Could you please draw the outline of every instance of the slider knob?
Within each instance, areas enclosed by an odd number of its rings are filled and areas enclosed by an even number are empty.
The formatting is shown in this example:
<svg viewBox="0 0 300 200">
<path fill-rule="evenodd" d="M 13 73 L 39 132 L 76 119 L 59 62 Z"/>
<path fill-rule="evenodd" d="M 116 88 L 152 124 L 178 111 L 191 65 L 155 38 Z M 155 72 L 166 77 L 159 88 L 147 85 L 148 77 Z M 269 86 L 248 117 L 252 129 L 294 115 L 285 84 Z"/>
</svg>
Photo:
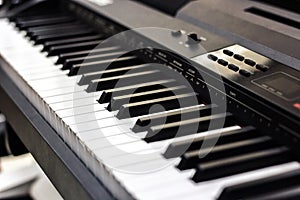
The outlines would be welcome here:
<svg viewBox="0 0 300 200">
<path fill-rule="evenodd" d="M 192 32 L 187 35 L 188 39 L 187 43 L 190 44 L 199 44 L 197 43 L 201 42 L 201 40 L 198 36 L 197 33 Z"/>
</svg>

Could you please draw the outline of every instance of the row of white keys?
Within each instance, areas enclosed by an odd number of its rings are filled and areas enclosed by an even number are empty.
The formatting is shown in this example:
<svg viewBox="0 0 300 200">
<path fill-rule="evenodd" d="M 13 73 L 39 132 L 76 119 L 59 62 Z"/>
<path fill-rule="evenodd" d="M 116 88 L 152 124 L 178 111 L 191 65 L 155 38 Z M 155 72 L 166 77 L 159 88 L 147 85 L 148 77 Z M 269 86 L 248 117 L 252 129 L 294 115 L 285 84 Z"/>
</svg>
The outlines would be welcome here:
<svg viewBox="0 0 300 200">
<path fill-rule="evenodd" d="M 70 98 L 66 98 L 66 96 L 62 96 L 66 91 L 63 90 L 65 89 L 60 90 L 60 88 L 66 88 L 68 85 L 71 91 L 69 92 L 76 92 L 77 90 L 77 85 L 75 88 L 76 81 L 76 77 L 69 78 L 66 76 L 62 76 L 64 77 L 56 77 L 46 78 L 34 81 L 30 81 L 28 82 L 31 87 L 32 87 L 37 91 L 45 91 L 49 96 L 49 92 L 53 91 L 54 90 L 59 90 L 62 92 L 55 95 L 62 95 L 60 96 L 55 96 L 55 98 L 57 102 L 48 102 L 45 98 L 46 103 L 50 104 L 50 106 L 53 106 L 54 110 L 59 110 L 70 108 L 74 106 L 72 105 L 79 106 L 77 107 L 82 106 L 90 104 L 96 104 L 96 99 L 92 99 L 91 101 L 89 97 L 97 95 L 97 93 L 93 94 L 88 94 L 85 92 L 80 94 L 80 98 L 76 98 L 76 93 L 70 93 L 68 97 Z M 78 99 L 82 99 L 85 98 L 89 98 L 88 101 L 80 100 L 76 100 Z M 82 86 L 81 89 L 85 89 Z M 63 104 L 63 101 L 67 101 L 65 102 Z M 74 87 L 72 90 L 72 86 Z"/>
<path fill-rule="evenodd" d="M 98 108 L 104 106 L 102 105 L 96 104 L 92 106 L 89 106 L 91 105 L 79 107 L 75 109 L 73 108 L 72 108 L 56 111 L 59 114 L 57 115 L 66 116 L 73 116 L 79 113 L 88 113 L 85 111 L 91 112 L 89 111 L 98 110 L 96 109 L 101 110 Z M 41 91 L 41 93 L 45 94 L 45 96 L 51 97 L 55 97 L 53 95 L 57 96 L 56 97 L 56 98 L 60 98 L 59 95 L 62 95 L 64 91 L 63 90 L 55 89 L 55 92 L 54 89 L 49 90 L 50 88 L 46 90 L 44 91 L 46 92 Z M 49 95 L 49 92 L 54 94 L 50 95 Z M 54 98 L 50 99 L 51 100 L 49 101 L 53 101 L 53 99 Z M 54 103 L 57 101 L 57 100 L 54 100 Z M 69 97 L 63 96 L 67 98 Z M 72 89 L 71 90 L 72 92 Z M 102 108 L 101 109 L 102 111 Z"/>
<path fill-rule="evenodd" d="M 26 76 L 23 75 L 25 71 L 20 71 L 21 68 L 23 70 L 27 68 L 31 70 L 36 69 L 51 69 L 55 66 L 53 60 L 51 65 L 51 63 L 48 58 L 47 58 L 39 52 L 39 49 L 33 47 L 31 43 L 25 40 L 22 35 L 11 28 L 7 27 L 9 28 L 4 30 L 11 30 L 7 36 L 8 37 L 21 42 L 10 44 L 8 42 L 7 46 L 3 45 L 2 48 L 4 49 L 2 52 L 6 58 L 11 58 L 9 60 L 14 67 L 24 79 L 35 91 L 40 92 L 45 91 L 47 94 L 53 90 L 57 90 L 56 99 L 61 102 L 65 96 L 58 96 L 66 94 L 64 90 L 60 90 L 60 88 L 70 87 L 74 87 L 71 91 L 75 91 L 75 87 L 77 77 L 67 77 L 67 76 L 44 78 L 44 73 L 36 75 L 35 78 L 39 80 L 32 80 L 30 75 Z M 52 105 L 50 102 L 50 107 L 54 107 L 53 111 L 59 110 L 59 108 L 63 108 L 61 110 L 73 107 L 73 105 L 84 106 L 92 104 L 89 102 L 85 103 L 84 100 L 74 100 L 66 99 L 67 102 L 63 103 L 55 102 Z M 21 43 L 22 45 L 22 52 L 25 52 L 24 55 L 21 53 L 15 53 L 20 51 L 16 49 L 19 49 Z M 62 71 L 58 69 L 56 73 L 60 73 Z M 93 104 L 96 104 L 96 101 L 93 101 Z M 92 96 L 90 95 L 86 95 L 86 97 Z M 48 104 L 47 99 L 43 99 L 47 102 Z M 66 108 L 65 105 L 69 105 Z M 85 95 L 83 92 L 82 95 Z M 6 47 L 9 46 L 9 48 Z"/>
<path fill-rule="evenodd" d="M 29 84 L 37 91 L 41 92 L 45 91 L 44 94 L 49 96 L 49 91 L 50 93 L 54 90 L 59 90 L 60 88 L 64 88 L 69 86 L 72 92 L 73 91 L 77 90 L 77 87 L 81 87 L 76 85 L 76 81 L 77 77 L 71 77 L 71 78 L 64 76 L 60 77 L 56 77 L 44 78 L 44 73 L 41 75 L 38 74 L 33 78 L 38 79 L 40 78 L 40 80 L 35 80 L 31 81 L 30 78 L 31 80 L 30 74 L 26 80 L 29 80 Z M 74 94 L 72 97 L 72 93 L 68 96 L 72 98 L 63 99 L 67 96 L 57 96 L 53 98 L 57 100 L 55 101 L 57 102 L 47 102 L 48 99 L 45 99 L 47 103 L 51 104 L 53 103 L 53 106 L 54 110 L 58 110 L 65 108 L 67 109 L 71 107 L 71 104 L 77 105 L 77 102 L 71 102 L 75 99 L 81 99 L 92 96 L 96 96 L 98 94 L 89 94 L 85 93 L 86 96 L 84 98 L 84 93 L 81 93 L 82 96 L 80 98 L 76 98 Z M 36 68 L 37 69 L 41 69 L 42 67 L 45 69 L 58 69 L 54 72 L 58 74 L 60 74 L 65 73 L 55 67 L 54 63 L 51 64 L 53 65 L 45 66 L 44 63 L 46 62 L 40 62 L 40 63 L 35 60 L 34 64 L 35 62 L 36 67 L 31 67 L 32 62 L 33 61 L 26 56 L 27 59 L 24 58 L 26 57 L 21 57 L 24 59 L 21 59 L 23 64 L 22 67 L 26 69 L 26 60 L 28 60 L 30 61 L 30 65 L 28 64 L 30 68 L 30 70 L 29 71 Z M 84 100 L 79 100 L 77 107 L 82 106 L 92 103 L 89 101 L 87 101 L 87 104 L 84 103 Z M 41 61 L 48 60 L 48 58 L 45 58 L 43 54 Z M 32 47 L 30 42 L 25 43 L 30 46 L 30 50 Z M 58 93 L 55 95 L 63 95 L 63 89 L 62 91 L 61 89 L 62 93 Z M 37 52 L 39 56 L 40 55 L 39 50 Z M 93 105 L 97 103 L 93 101 Z M 66 101 L 65 104 L 61 102 Z M 74 89 L 72 89 L 72 86 L 74 86 Z M 68 105 L 66 106 L 64 108 L 64 105 Z M 33 55 L 37 56 L 36 54 Z M 15 54 L 14 57 L 16 56 Z M 23 74 L 22 72 L 21 75 Z"/>
<path fill-rule="evenodd" d="M 55 100 L 59 102 L 54 102 L 52 105 L 50 102 L 50 107 L 56 112 L 59 112 L 57 116 L 62 117 L 65 115 L 66 111 L 70 114 L 72 115 L 72 114 L 76 115 L 81 113 L 85 113 L 81 108 L 87 109 L 88 105 L 86 104 L 93 104 L 97 105 L 95 100 L 97 99 L 92 99 L 90 102 L 89 94 L 85 93 L 87 98 L 85 102 L 85 99 L 81 99 L 76 101 L 68 99 L 69 98 L 73 96 L 55 96 L 55 99 L 61 99 L 59 100 Z M 57 89 L 55 88 L 59 88 L 54 84 L 54 88 L 52 84 L 58 82 L 60 86 L 64 85 L 60 83 L 68 83 L 70 79 L 69 77 L 63 77 L 59 78 L 53 78 L 43 79 L 36 81 L 32 81 L 28 83 L 37 91 L 41 90 L 42 91 L 47 91 Z M 77 124 L 68 124 L 66 125 L 71 125 L 71 129 L 75 132 L 79 132 L 81 127 L 90 129 L 90 127 L 99 128 L 98 124 L 99 122 L 95 121 L 89 121 L 88 123 L 82 124 L 77 127 Z M 108 118 L 110 119 L 106 119 L 100 120 L 100 125 L 101 124 L 105 124 L 103 125 L 109 124 L 109 121 L 115 124 L 115 120 L 112 120 L 112 118 Z M 48 86 L 46 89 L 42 86 L 44 84 Z M 103 107 L 101 110 L 103 110 L 104 105 L 98 105 L 98 107 L 101 106 Z M 94 110 L 93 107 L 90 107 L 92 112 Z M 43 99 L 48 103 L 47 101 L 49 98 Z M 74 84 L 71 82 L 70 86 Z M 74 78 L 70 78 L 74 80 L 76 79 Z M 24 59 L 24 57 L 21 58 Z M 93 113 L 90 114 L 93 115 Z M 64 100 L 62 99 L 65 98 Z M 90 105 L 93 106 L 95 105 Z"/>
<path fill-rule="evenodd" d="M 60 111 L 62 111 L 61 116 L 58 114 L 59 117 L 64 116 L 64 110 L 70 111 L 67 109 L 71 109 L 75 107 L 83 107 L 87 105 L 88 104 L 97 104 L 94 98 L 90 101 L 90 95 L 86 95 L 87 97 L 87 101 L 84 99 L 73 100 L 67 99 L 63 100 L 63 98 L 68 98 L 72 97 L 72 95 L 68 95 L 68 97 L 66 96 L 56 96 L 49 100 L 49 98 L 45 99 L 46 103 L 50 104 L 50 106 L 55 112 Z M 74 124 L 74 123 L 71 124 L 67 123 L 73 131 L 77 133 L 79 132 L 86 131 L 92 129 L 96 129 L 102 126 L 103 124 L 103 127 L 116 125 L 120 122 L 118 122 L 114 119 L 112 115 L 109 115 L 112 117 L 93 121 L 88 121 L 84 123 L 78 124 L 79 123 Z M 65 77 L 52 77 L 54 78 L 49 78 L 32 81 L 29 81 L 29 84 L 37 91 L 41 90 L 44 91 L 52 90 L 56 89 L 56 85 L 53 86 L 53 83 L 57 82 L 61 85 L 60 83 L 63 82 L 65 83 Z M 85 116 L 85 117 L 90 118 L 88 117 L 93 118 L 94 113 L 90 113 Z M 122 124 L 127 123 L 126 120 L 120 120 Z M 47 89 L 42 86 L 43 84 L 47 85 Z M 72 81 L 77 79 L 73 77 L 71 77 Z M 57 99 L 52 104 L 53 99 Z M 75 114 L 77 114 L 77 111 L 74 111 Z M 103 112 L 109 112 L 104 110 L 103 110 Z M 35 78 L 39 78 L 37 75 Z M 73 82 L 69 83 L 73 84 Z M 70 78 L 67 79 L 70 80 Z M 76 121 L 76 116 L 75 119 Z"/>
<path fill-rule="evenodd" d="M 38 93 L 44 100 L 52 101 L 53 104 L 64 102 L 66 99 L 68 104 L 70 96 L 65 96 L 68 94 L 72 94 L 74 86 L 73 81 L 70 86 L 63 83 L 69 82 L 70 78 L 66 76 L 62 77 L 58 79 L 59 78 L 53 79 L 54 78 L 43 79 L 36 81 L 29 82 L 35 91 L 41 89 Z M 103 110 L 104 105 L 101 105 L 95 102 L 95 105 L 88 105 L 80 104 L 83 106 L 76 108 L 60 109 L 56 111 L 50 107 L 52 113 L 56 112 L 58 118 L 69 117 L 79 114 L 84 114 L 91 113 L 96 110 L 97 111 Z M 34 68 L 39 69 L 39 64 L 42 64 L 43 59 L 38 59 L 38 63 L 36 63 L 35 56 L 40 56 L 39 51 L 35 51 L 31 50 L 31 57 L 17 57 L 12 54 L 7 53 L 5 57 L 9 62 L 10 60 L 12 67 L 15 58 L 20 59 L 31 59 L 31 63 L 35 63 L 34 66 L 35 67 L 29 66 L 30 62 L 23 62 L 28 64 L 23 66 L 28 69 L 32 69 Z M 78 153 L 83 152 L 77 155 L 84 155 L 89 156 L 89 154 L 84 154 L 88 152 L 83 150 L 86 148 L 78 148 L 76 151 L 77 146 L 72 144 L 68 138 L 72 139 L 76 137 L 67 134 L 61 133 L 59 130 L 58 133 L 62 134 L 62 138 L 66 140 L 71 147 Z M 53 81 L 59 81 L 65 88 L 57 87 L 49 87 L 44 91 L 40 85 L 41 84 L 53 85 Z M 26 82 L 26 76 L 23 74 L 31 74 L 26 70 L 21 71 L 21 62 L 14 62 L 20 66 L 14 69 L 22 76 Z M 23 42 L 22 48 L 25 51 L 29 50 L 31 47 L 29 43 Z M 20 34 L 14 33 L 14 29 L 8 36 L 16 38 L 21 37 Z M 1 47 L 1 53 L 9 51 L 9 50 Z M 18 48 L 20 43 L 16 43 L 15 46 L 11 46 L 14 48 Z M 98 165 L 94 171 L 101 169 L 101 165 Z M 56 127 L 55 122 L 49 122 L 55 127 Z M 88 157 L 80 157 L 87 160 L 88 162 Z M 86 93 L 82 94 L 85 95 L 90 96 Z M 55 96 L 56 98 L 48 99 Z M 57 123 L 61 123 L 58 120 Z M 65 127 L 68 127 L 67 123 Z M 46 56 L 44 59 L 47 60 Z M 60 128 L 55 128 L 57 130 Z M 45 111 L 41 111 L 42 113 Z M 75 91 L 78 92 L 78 90 Z"/>
</svg>

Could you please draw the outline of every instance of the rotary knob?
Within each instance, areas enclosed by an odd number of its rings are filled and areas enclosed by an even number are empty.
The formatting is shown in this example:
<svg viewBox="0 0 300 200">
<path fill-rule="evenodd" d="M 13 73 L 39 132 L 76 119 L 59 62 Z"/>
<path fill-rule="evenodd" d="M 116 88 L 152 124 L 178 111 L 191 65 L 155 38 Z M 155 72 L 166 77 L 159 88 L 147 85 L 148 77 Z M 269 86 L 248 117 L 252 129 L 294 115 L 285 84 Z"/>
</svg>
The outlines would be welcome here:
<svg viewBox="0 0 300 200">
<path fill-rule="evenodd" d="M 178 30 L 177 31 L 173 31 L 172 30 L 171 35 L 175 37 L 180 37 L 183 33 L 183 31 L 182 30 Z"/>
</svg>

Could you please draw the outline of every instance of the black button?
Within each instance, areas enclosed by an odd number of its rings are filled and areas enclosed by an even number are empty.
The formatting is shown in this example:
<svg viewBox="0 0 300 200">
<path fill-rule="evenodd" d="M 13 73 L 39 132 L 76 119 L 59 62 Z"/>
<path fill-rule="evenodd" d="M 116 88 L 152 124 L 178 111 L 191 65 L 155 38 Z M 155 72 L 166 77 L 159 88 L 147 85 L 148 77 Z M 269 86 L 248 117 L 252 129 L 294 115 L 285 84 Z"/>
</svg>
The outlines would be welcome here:
<svg viewBox="0 0 300 200">
<path fill-rule="evenodd" d="M 250 59 L 245 59 L 245 61 L 244 61 L 246 64 L 251 66 L 255 66 L 256 62 Z"/>
<path fill-rule="evenodd" d="M 228 64 L 228 62 L 222 59 L 220 59 L 219 58 L 218 63 L 224 66 L 227 66 Z"/>
<path fill-rule="evenodd" d="M 250 77 L 251 73 L 249 71 L 242 69 L 239 71 L 240 74 L 246 77 Z"/>
<path fill-rule="evenodd" d="M 257 64 L 256 67 L 258 70 L 265 72 L 269 69 L 269 67 L 265 65 L 261 64 Z"/>
<path fill-rule="evenodd" d="M 217 61 L 218 59 L 218 57 L 214 55 L 210 54 L 209 53 L 208 57 L 210 60 Z"/>
<path fill-rule="evenodd" d="M 224 52 L 223 53 L 229 56 L 233 56 L 234 53 L 231 51 L 226 49 L 222 51 Z"/>
<path fill-rule="evenodd" d="M 228 67 L 230 69 L 234 71 L 238 71 L 239 69 L 239 67 L 233 64 L 229 64 Z"/>
<path fill-rule="evenodd" d="M 234 58 L 240 61 L 243 61 L 244 59 L 244 57 L 242 55 L 236 54 L 235 53 Z"/>
</svg>

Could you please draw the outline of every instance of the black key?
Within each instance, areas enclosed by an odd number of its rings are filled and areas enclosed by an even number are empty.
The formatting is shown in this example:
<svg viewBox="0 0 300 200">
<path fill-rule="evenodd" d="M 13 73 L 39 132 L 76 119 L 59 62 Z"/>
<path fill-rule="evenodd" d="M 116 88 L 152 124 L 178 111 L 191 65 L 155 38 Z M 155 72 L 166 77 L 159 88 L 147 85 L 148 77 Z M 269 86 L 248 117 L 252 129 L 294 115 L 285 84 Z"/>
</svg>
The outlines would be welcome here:
<svg viewBox="0 0 300 200">
<path fill-rule="evenodd" d="M 27 31 L 27 36 L 31 38 L 29 39 L 35 40 L 38 36 L 47 35 L 57 34 L 61 33 L 70 32 L 82 29 L 86 29 L 87 27 L 88 26 L 77 24 L 76 25 L 64 26 L 59 27 L 61 28 L 53 29 L 48 29 L 37 31 L 31 32 Z"/>
<path fill-rule="evenodd" d="M 187 88 L 184 86 L 175 86 L 175 87 L 159 89 L 150 91 L 142 92 L 126 95 L 118 96 L 114 96 L 111 101 L 107 108 L 109 111 L 113 111 L 118 110 L 123 104 L 134 103 L 149 100 L 165 97 L 167 97 L 175 94 L 181 94 L 185 92 L 186 93 L 187 92 Z"/>
<path fill-rule="evenodd" d="M 55 46 L 67 44 L 71 44 L 79 42 L 86 42 L 91 41 L 104 39 L 102 35 L 90 35 L 92 36 L 76 37 L 67 39 L 51 41 L 47 42 L 44 43 L 44 47 L 42 51 L 47 51 L 51 48 L 49 47 Z"/>
<path fill-rule="evenodd" d="M 59 55 L 58 54 L 58 59 L 56 63 L 57 64 L 61 64 L 65 62 L 65 60 L 74 58 L 83 57 L 89 55 L 97 55 L 103 53 L 109 53 L 115 51 L 120 50 L 120 47 L 118 46 L 111 46 L 113 47 L 108 47 L 90 50 L 78 51 L 76 52 L 66 53 Z"/>
<path fill-rule="evenodd" d="M 180 104 L 179 101 L 182 101 L 181 106 L 191 106 L 191 102 L 195 104 L 192 105 L 196 105 L 199 103 L 191 101 L 197 98 L 195 93 L 186 93 L 184 94 L 174 95 L 167 97 L 165 97 L 149 100 L 133 103 L 126 104 L 122 106 L 116 116 L 118 119 L 122 119 L 144 115 L 151 114 L 157 111 L 149 110 L 152 106 L 157 104 L 161 106 L 166 110 L 168 110 L 180 108 Z"/>
<path fill-rule="evenodd" d="M 224 189 L 218 199 L 218 200 L 241 199 L 247 199 L 264 194 L 273 193 L 273 195 L 276 191 L 281 192 L 280 190 L 286 188 L 290 188 L 294 186 L 298 186 L 299 188 L 300 182 L 300 170 L 292 170 L 294 171 L 287 172 L 279 175 L 273 176 L 244 183 L 227 187 Z M 287 199 L 285 198 L 279 198 L 282 199 Z"/>
<path fill-rule="evenodd" d="M 52 56 L 64 53 L 67 53 L 82 50 L 86 50 L 95 48 L 96 46 L 101 44 L 102 40 L 94 40 L 96 41 L 81 42 L 79 43 L 69 44 L 54 46 L 50 47 L 49 51 L 48 56 Z"/>
<path fill-rule="evenodd" d="M 226 144 L 219 145 L 215 145 L 212 149 L 207 147 L 208 148 L 204 148 L 186 152 L 180 157 L 182 158 L 179 164 L 178 163 L 178 168 L 182 170 L 194 168 L 195 167 L 200 163 L 226 158 L 231 156 L 235 156 L 256 151 L 261 150 L 272 147 L 275 147 L 276 144 L 272 141 L 270 137 L 266 136 L 261 137 L 248 139 Z"/>
<path fill-rule="evenodd" d="M 240 61 L 243 61 L 245 59 L 244 56 L 237 54 L 236 55 L 235 53 L 234 58 Z"/>
<path fill-rule="evenodd" d="M 169 158 L 174 158 L 179 156 L 185 151 L 190 151 L 198 149 L 200 149 L 204 142 L 205 140 L 207 143 L 212 142 L 217 140 L 217 144 L 220 145 L 229 143 L 241 140 L 245 140 L 251 138 L 257 137 L 261 135 L 257 131 L 256 132 L 254 127 L 248 126 L 237 130 L 227 131 L 221 130 L 216 134 L 211 135 L 207 136 L 206 135 L 204 136 L 200 134 L 190 139 L 187 139 L 183 141 L 176 141 L 171 143 L 168 147 L 164 154 L 164 157 Z"/>
<path fill-rule="evenodd" d="M 86 27 L 76 27 L 74 28 L 66 29 L 62 29 L 58 31 L 54 30 L 55 31 L 50 31 L 47 33 L 38 35 L 34 35 L 29 38 L 34 41 L 44 36 L 54 36 L 52 35 L 60 36 L 60 37 L 65 35 L 69 33 L 70 33 L 69 37 L 66 37 L 67 40 L 70 37 L 72 37 L 72 34 L 77 32 L 81 32 L 83 30 L 87 30 L 87 29 L 91 31 L 92 30 Z M 58 39 L 60 39 L 59 37 Z"/>
<path fill-rule="evenodd" d="M 239 67 L 233 64 L 229 64 L 228 67 L 230 69 L 236 72 L 239 70 Z"/>
<path fill-rule="evenodd" d="M 118 76 L 122 75 L 126 73 L 134 73 L 144 71 L 148 69 L 149 69 L 150 65 L 146 64 L 142 65 L 136 65 L 132 66 L 124 67 L 113 69 L 109 69 L 107 70 L 94 72 L 83 74 L 79 82 L 77 83 L 80 85 L 84 85 L 88 84 L 93 80 L 111 77 Z"/>
<path fill-rule="evenodd" d="M 247 65 L 252 66 L 252 67 L 256 65 L 256 62 L 250 59 L 245 59 L 244 61 Z"/>
<path fill-rule="evenodd" d="M 152 81 L 149 82 L 146 80 L 143 82 L 139 84 L 127 86 L 116 88 L 111 89 L 107 90 L 104 90 L 99 100 L 99 103 L 107 103 L 111 101 L 112 96 L 119 96 L 128 94 L 132 94 L 133 92 L 137 91 L 141 92 L 148 91 L 155 89 L 160 89 L 165 87 L 167 85 L 172 84 L 176 81 L 173 79 L 168 79 L 164 80 Z"/>
<path fill-rule="evenodd" d="M 85 56 L 86 57 L 79 57 L 67 59 L 65 61 L 62 68 L 63 70 L 68 69 L 70 69 L 73 65 L 77 64 L 88 63 L 98 61 L 100 61 L 104 59 L 111 59 L 120 57 L 126 53 L 127 52 L 121 51 L 114 51 L 116 52 L 105 53 Z M 88 81 L 89 82 L 85 83 L 83 84 L 87 84 L 90 82 Z M 88 76 L 89 72 L 87 75 Z M 94 74 L 93 72 L 92 74 Z"/>
<path fill-rule="evenodd" d="M 69 76 L 88 73 L 97 71 L 101 71 L 109 69 L 113 69 L 115 68 L 141 64 L 141 61 L 136 58 L 138 57 L 134 56 L 125 56 L 127 57 L 123 57 L 114 59 L 109 59 L 98 61 L 86 63 L 79 64 L 73 65 L 70 69 Z"/>
<path fill-rule="evenodd" d="M 73 22 L 63 23 L 51 25 L 42 26 L 29 28 L 27 30 L 27 34 L 31 34 L 36 32 L 39 31 L 43 31 L 47 30 L 58 29 L 62 27 L 67 27 L 75 25 L 80 25 L 80 22 L 76 21 Z"/>
<path fill-rule="evenodd" d="M 16 22 L 18 19 L 21 23 L 21 21 L 25 21 L 39 19 L 47 19 L 60 16 L 68 16 L 68 13 L 64 12 L 61 12 L 61 11 L 57 9 L 58 10 L 48 9 L 36 9 L 32 10 L 31 8 L 30 12 L 24 12 L 21 14 L 14 16 L 13 16 L 8 19 L 12 22 Z"/>
<path fill-rule="evenodd" d="M 202 163 L 197 166 L 197 170 L 193 178 L 194 181 L 197 182 L 206 181 L 236 174 L 254 170 L 275 165 L 280 164 L 291 161 L 291 156 L 288 148 L 284 147 L 275 148 L 254 152 L 250 153 L 218 160 L 207 162 Z"/>
<path fill-rule="evenodd" d="M 224 54 L 229 56 L 233 56 L 234 53 L 231 51 L 227 49 L 223 50 L 223 52 Z"/>
<path fill-rule="evenodd" d="M 265 65 L 261 64 L 257 64 L 256 67 L 257 69 L 264 72 L 268 71 L 269 67 Z"/>
<path fill-rule="evenodd" d="M 35 27 L 47 25 L 63 23 L 75 21 L 73 17 L 64 16 L 62 17 L 57 17 L 46 19 L 30 20 L 25 22 L 17 23 L 16 25 L 20 30 L 24 30 L 31 27 Z"/>
<path fill-rule="evenodd" d="M 249 71 L 242 69 L 238 71 L 240 72 L 239 73 L 242 75 L 246 77 L 250 77 L 251 75 L 251 73 Z"/>
<path fill-rule="evenodd" d="M 300 186 L 298 185 L 296 185 L 289 188 L 280 188 L 277 190 L 269 193 L 253 196 L 255 197 L 249 198 L 247 199 L 250 200 L 287 200 L 296 200 L 300 199 Z"/>
<path fill-rule="evenodd" d="M 142 82 L 143 79 L 148 80 L 155 80 L 158 76 L 159 78 L 159 70 L 150 70 L 148 71 L 140 72 L 128 74 L 117 76 L 99 79 L 93 80 L 90 83 L 87 89 L 87 92 L 91 92 L 105 90 L 114 88 L 119 81 L 122 80 L 122 86 L 127 86 L 132 84 L 136 84 Z"/>
<path fill-rule="evenodd" d="M 217 106 L 213 105 L 209 105 L 203 106 L 197 105 L 195 106 L 194 106 L 173 111 L 160 113 L 142 117 L 137 120 L 132 130 L 133 131 L 137 133 L 137 132 L 141 132 L 146 131 L 149 127 L 149 125 L 156 125 L 163 124 L 160 122 L 164 121 L 164 123 L 169 123 L 193 118 L 201 116 L 207 116 L 211 114 L 211 109 Z"/>
<path fill-rule="evenodd" d="M 15 23 L 23 23 L 27 21 L 38 20 L 44 20 L 52 18 L 63 17 L 70 17 L 66 15 L 67 14 L 56 12 L 58 13 L 53 13 L 56 11 L 51 11 L 51 13 L 46 14 L 42 13 L 44 14 L 35 14 L 31 15 L 33 14 L 26 16 L 19 16 L 16 18 L 14 20 Z"/>
<path fill-rule="evenodd" d="M 208 130 L 210 123 L 220 124 L 220 123 L 224 122 L 224 127 L 233 126 L 231 125 L 236 125 L 236 123 L 231 113 L 222 113 L 220 114 L 219 114 L 192 119 L 176 122 L 164 124 L 162 125 L 154 126 L 149 129 L 145 139 L 145 141 L 150 142 L 158 141 L 172 138 L 177 137 L 179 137 L 192 134 L 199 132 L 203 132 Z"/>
<path fill-rule="evenodd" d="M 48 35 L 38 36 L 35 41 L 35 44 L 42 44 L 48 41 L 58 40 L 66 38 L 82 36 L 90 35 L 93 34 L 93 30 L 91 29 L 82 29 L 84 30 L 79 30 L 71 32 L 68 32 L 57 34 Z"/>
</svg>

